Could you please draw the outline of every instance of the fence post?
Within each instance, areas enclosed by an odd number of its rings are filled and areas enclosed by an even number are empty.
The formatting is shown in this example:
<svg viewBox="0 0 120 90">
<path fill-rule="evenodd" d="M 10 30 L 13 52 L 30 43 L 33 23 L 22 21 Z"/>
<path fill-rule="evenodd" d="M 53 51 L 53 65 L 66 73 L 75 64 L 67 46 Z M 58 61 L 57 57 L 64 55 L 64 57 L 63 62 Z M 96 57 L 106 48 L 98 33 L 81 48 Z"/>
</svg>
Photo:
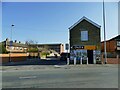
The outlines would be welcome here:
<svg viewBox="0 0 120 90">
<path fill-rule="evenodd" d="M 82 66 L 82 56 L 80 62 L 81 64 Z"/>
<path fill-rule="evenodd" d="M 119 59 L 119 55 L 117 53 L 117 59 Z"/>
<path fill-rule="evenodd" d="M 76 57 L 74 57 L 74 65 L 76 65 Z"/>
<path fill-rule="evenodd" d="M 67 58 L 67 65 L 69 65 L 69 58 Z"/>
<path fill-rule="evenodd" d="M 88 64 L 88 56 L 87 58 L 87 66 Z"/>
</svg>

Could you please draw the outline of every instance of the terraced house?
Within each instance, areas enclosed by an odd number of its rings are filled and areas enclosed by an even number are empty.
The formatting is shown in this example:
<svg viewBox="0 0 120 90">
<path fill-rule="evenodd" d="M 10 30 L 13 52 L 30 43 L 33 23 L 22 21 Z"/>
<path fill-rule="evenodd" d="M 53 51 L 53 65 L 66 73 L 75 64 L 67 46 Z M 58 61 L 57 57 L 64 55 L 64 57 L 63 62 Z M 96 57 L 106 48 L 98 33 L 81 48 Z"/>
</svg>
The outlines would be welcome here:
<svg viewBox="0 0 120 90">
<path fill-rule="evenodd" d="M 6 40 L 2 42 L 5 47 L 7 52 L 11 52 L 10 51 L 15 53 L 19 53 L 17 52 L 22 53 L 27 52 L 27 45 L 20 42 L 20 40 L 18 43 L 16 39 L 14 42 L 9 40 L 8 37 Z"/>
<path fill-rule="evenodd" d="M 96 63 L 96 60 L 100 60 L 101 46 L 101 41 L 100 32 L 101 26 L 97 24 L 89 19 L 85 17 L 82 17 L 79 21 L 72 25 L 69 29 L 70 50 L 70 60 L 74 60 L 72 59 L 76 58 L 76 60 L 80 60 L 82 56 L 84 59 L 85 57 L 88 58 L 88 63 L 91 64 Z"/>
</svg>

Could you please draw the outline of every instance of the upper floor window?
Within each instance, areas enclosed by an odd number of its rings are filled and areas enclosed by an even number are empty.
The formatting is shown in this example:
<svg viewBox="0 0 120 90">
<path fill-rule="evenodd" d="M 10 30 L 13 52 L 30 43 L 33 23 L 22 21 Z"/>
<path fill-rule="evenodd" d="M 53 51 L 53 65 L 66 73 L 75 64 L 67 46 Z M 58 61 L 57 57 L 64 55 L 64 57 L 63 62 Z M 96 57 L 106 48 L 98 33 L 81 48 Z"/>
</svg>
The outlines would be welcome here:
<svg viewBox="0 0 120 90">
<path fill-rule="evenodd" d="M 81 31 L 81 41 L 88 41 L 88 31 Z"/>
<path fill-rule="evenodd" d="M 117 46 L 120 46 L 120 41 L 117 41 Z"/>
<path fill-rule="evenodd" d="M 20 49 L 18 48 L 20 47 L 16 47 L 16 50 Z"/>
</svg>

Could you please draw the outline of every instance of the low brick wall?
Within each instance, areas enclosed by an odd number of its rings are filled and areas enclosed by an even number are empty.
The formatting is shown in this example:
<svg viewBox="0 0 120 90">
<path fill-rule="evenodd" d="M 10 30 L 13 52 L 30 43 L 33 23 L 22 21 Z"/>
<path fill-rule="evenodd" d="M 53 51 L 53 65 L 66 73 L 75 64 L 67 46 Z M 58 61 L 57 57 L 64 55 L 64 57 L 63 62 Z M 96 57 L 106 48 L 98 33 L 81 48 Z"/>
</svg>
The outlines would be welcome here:
<svg viewBox="0 0 120 90">
<path fill-rule="evenodd" d="M 119 64 L 120 63 L 120 59 L 114 58 L 107 58 L 107 64 Z M 104 64 L 104 60 L 105 60 L 103 57 L 102 61 Z"/>
<path fill-rule="evenodd" d="M 13 53 L 9 54 L 0 54 L 0 64 L 3 63 L 8 63 L 10 59 L 11 56 L 11 62 L 16 62 L 23 61 L 27 60 L 27 54 L 25 53 Z"/>
</svg>

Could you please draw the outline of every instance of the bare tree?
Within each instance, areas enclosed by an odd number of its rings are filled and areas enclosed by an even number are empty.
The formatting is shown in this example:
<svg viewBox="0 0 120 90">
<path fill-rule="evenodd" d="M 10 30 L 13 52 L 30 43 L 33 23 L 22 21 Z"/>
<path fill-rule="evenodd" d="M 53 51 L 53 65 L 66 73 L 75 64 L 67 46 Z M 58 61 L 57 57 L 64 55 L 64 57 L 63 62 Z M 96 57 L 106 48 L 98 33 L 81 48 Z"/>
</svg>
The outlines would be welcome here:
<svg viewBox="0 0 120 90">
<path fill-rule="evenodd" d="M 34 40 L 26 40 L 25 43 L 27 45 L 29 49 L 29 50 L 33 51 L 34 48 L 34 51 L 37 51 L 37 46 L 38 42 Z"/>
</svg>

